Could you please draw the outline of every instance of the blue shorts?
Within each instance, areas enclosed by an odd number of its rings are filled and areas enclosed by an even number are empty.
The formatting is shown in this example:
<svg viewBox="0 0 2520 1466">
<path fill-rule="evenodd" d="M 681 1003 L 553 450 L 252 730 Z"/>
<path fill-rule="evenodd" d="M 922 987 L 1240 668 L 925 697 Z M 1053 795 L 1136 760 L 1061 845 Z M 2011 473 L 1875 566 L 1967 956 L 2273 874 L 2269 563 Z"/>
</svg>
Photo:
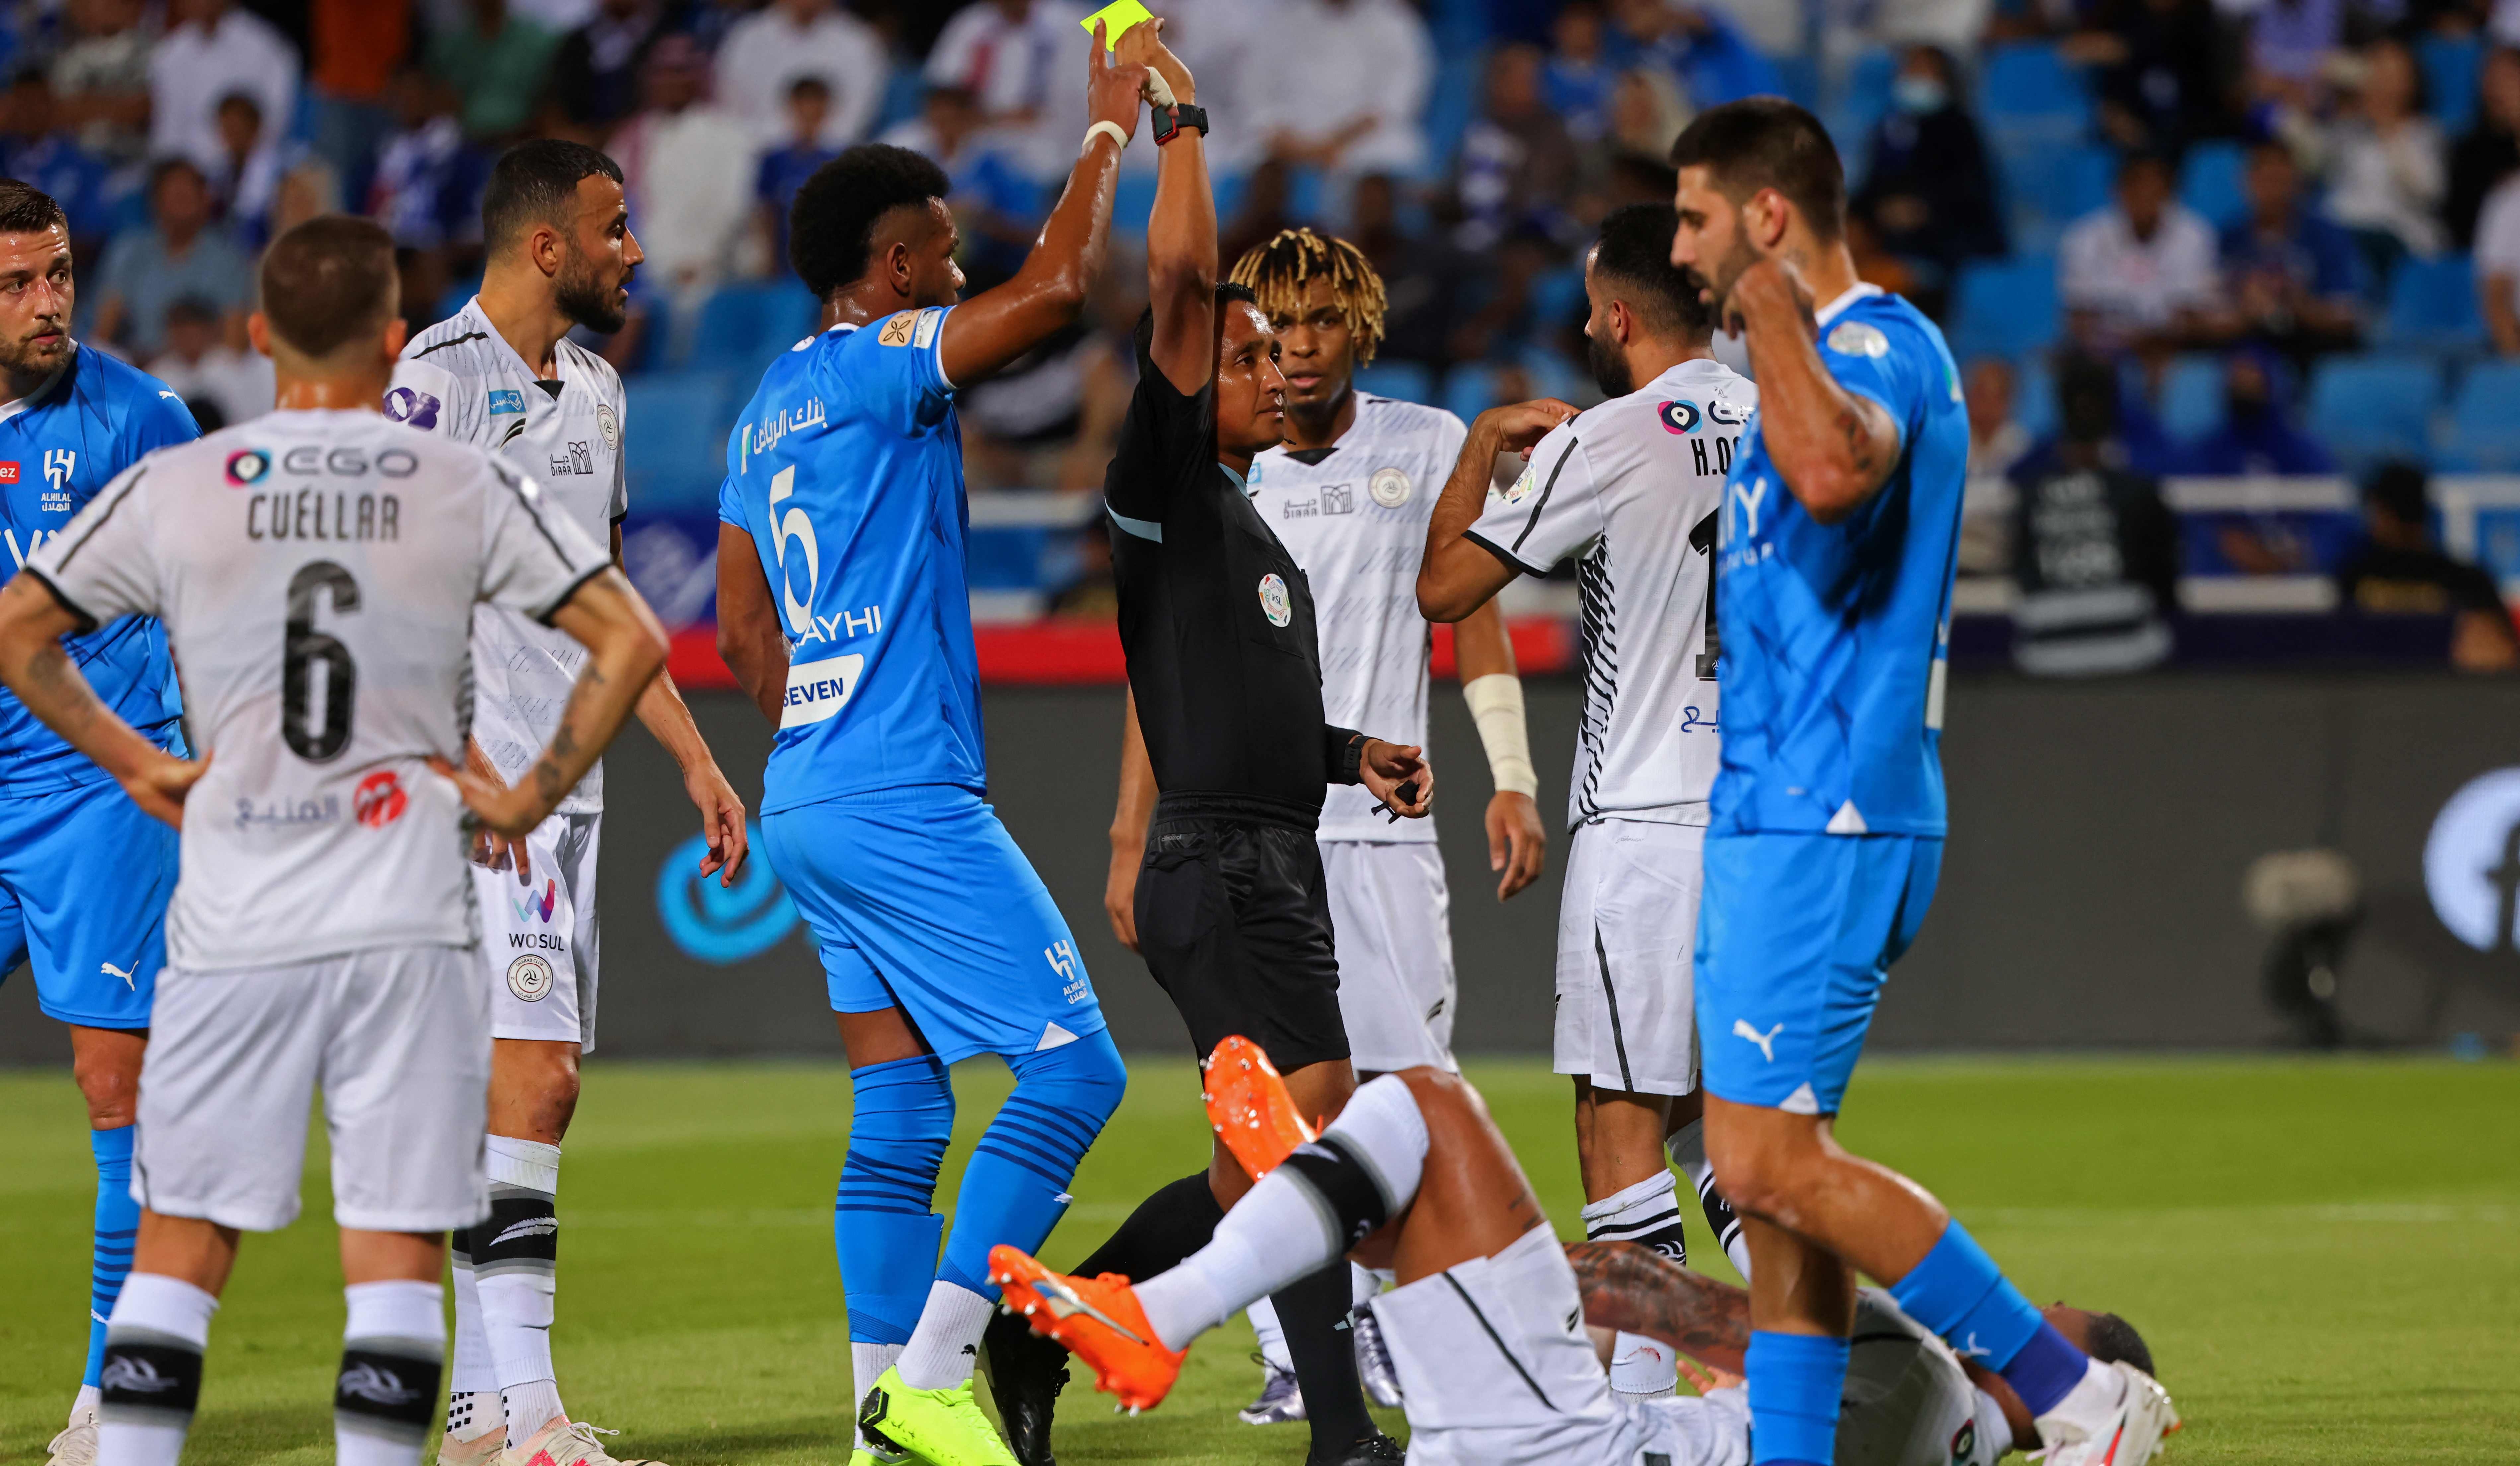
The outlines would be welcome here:
<svg viewBox="0 0 2520 1466">
<path fill-rule="evenodd" d="M 164 964 L 164 917 L 178 873 L 178 832 L 138 808 L 112 778 L 52 792 L 0 796 L 0 982 L 22 961 L 30 961 L 41 1010 L 65 1023 L 106 1029 L 148 1028 L 157 974 Z"/>
<path fill-rule="evenodd" d="M 1806 1114 L 1837 1113 L 1890 967 L 1912 944 L 1933 896 L 1943 851 L 1942 838 L 1772 833 L 1710 837 L 1704 848 L 1704 883 L 1697 942 L 1696 1012 L 1705 1091 L 1726 1101 Z"/>
<path fill-rule="evenodd" d="M 1041 880 L 984 801 L 963 788 L 928 785 L 848 796 L 785 809 L 762 817 L 762 848 L 818 941 L 833 1010 L 849 1014 L 901 1006 L 938 1057 L 948 1064 L 982 1053 L 1014 1055 L 1052 1047 L 1105 1029 L 1099 1003 L 1068 929 Z"/>
</svg>

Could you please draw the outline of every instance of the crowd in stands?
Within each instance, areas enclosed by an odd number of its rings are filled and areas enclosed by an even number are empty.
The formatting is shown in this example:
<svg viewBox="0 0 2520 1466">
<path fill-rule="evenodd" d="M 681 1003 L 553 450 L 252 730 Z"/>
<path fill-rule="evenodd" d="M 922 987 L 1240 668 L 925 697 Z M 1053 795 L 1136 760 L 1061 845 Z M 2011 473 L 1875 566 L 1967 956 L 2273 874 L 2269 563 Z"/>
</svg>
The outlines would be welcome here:
<svg viewBox="0 0 2520 1466">
<path fill-rule="evenodd" d="M 2520 470 L 2520 0 L 1170 0 L 1167 37 L 1199 75 L 1229 255 L 1292 223 L 1325 224 L 1359 242 L 1387 279 L 1389 327 L 1369 384 L 1464 411 L 1542 391 L 1583 400 L 1581 246 L 1607 209 L 1671 194 L 1668 144 L 1696 111 L 1739 96 L 1781 91 L 1819 111 L 1848 158 L 1852 239 L 1867 278 L 1909 295 L 1944 322 L 1964 370 L 1982 479 L 2021 485 L 2068 461 L 2138 476 L 2359 473 L 2400 457 L 2447 468 Z M 811 171 L 847 145 L 878 139 L 928 153 L 951 176 L 973 290 L 1006 276 L 1030 245 L 1084 127 L 1079 0 L 0 0 L 0 167 L 60 197 L 77 234 L 82 339 L 151 367 L 217 422 L 268 404 L 269 371 L 244 344 L 254 251 L 296 218 L 342 207 L 380 218 L 402 247 L 406 309 L 421 326 L 457 307 L 478 270 L 477 194 L 499 148 L 525 135 L 563 135 L 603 146 L 621 161 L 646 260 L 629 328 L 596 345 L 667 412 L 645 422 L 635 501 L 708 500 L 711 459 L 761 362 L 812 322 L 786 266 L 786 206 Z M 1128 392 L 1138 267 L 1122 247 L 1089 322 L 964 401 L 974 487 L 1093 488 Z M 1143 230 L 1154 150 L 1128 155 L 1117 228 Z M 1971 563 L 2003 570 L 2025 531 L 1972 528 Z M 668 420 L 694 443 L 656 441 Z"/>
</svg>

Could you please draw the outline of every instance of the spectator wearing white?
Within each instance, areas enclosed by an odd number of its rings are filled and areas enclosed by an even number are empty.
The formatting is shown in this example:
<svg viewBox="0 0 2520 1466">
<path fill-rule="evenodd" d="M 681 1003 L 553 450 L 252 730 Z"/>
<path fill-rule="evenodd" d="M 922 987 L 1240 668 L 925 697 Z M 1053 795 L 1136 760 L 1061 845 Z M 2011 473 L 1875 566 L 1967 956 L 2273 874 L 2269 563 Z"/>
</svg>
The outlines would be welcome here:
<svg viewBox="0 0 2520 1466">
<path fill-rule="evenodd" d="M 221 341 L 221 322 L 215 304 L 188 296 L 171 303 L 165 311 L 162 350 L 143 368 L 178 394 L 208 433 L 248 421 L 274 410 L 276 382 L 272 359 L 256 351 L 231 349 Z"/>
<path fill-rule="evenodd" d="M 2440 214 L 2448 190 L 2446 146 L 2438 126 L 2419 111 L 2421 77 L 2413 55 L 2400 42 L 2384 39 L 2364 48 L 2361 58 L 2362 76 L 2351 106 L 2326 134 L 2327 213 L 2356 236 L 2374 280 L 2385 280 L 2397 260 L 2408 254 L 2430 259 L 2443 250 L 2447 235 Z"/>
<path fill-rule="evenodd" d="M 883 45 L 873 28 L 830 0 L 775 0 L 769 5 L 733 24 L 717 51 L 715 97 L 746 125 L 758 146 L 772 147 L 788 142 L 787 103 L 795 80 L 808 75 L 821 79 L 829 91 L 830 102 L 819 141 L 835 150 L 865 139 L 880 106 L 889 69 Z"/>
<path fill-rule="evenodd" d="M 1016 131 L 1024 141 L 1020 153 L 1030 172 L 1045 180 L 1066 175 L 1086 121 L 1084 91 L 1071 83 L 1072 54 L 1088 8 L 1061 0 L 981 0 L 965 8 L 945 25 L 928 57 L 924 75 L 929 85 L 962 89 L 976 97 L 990 123 Z"/>
<path fill-rule="evenodd" d="M 2069 226 L 2060 243 L 2060 293 L 2073 338 L 2088 349 L 2104 351 L 2182 336 L 2193 332 L 2195 313 L 2212 303 L 2217 288 L 2217 240 L 2207 223 L 2176 201 L 2170 165 L 2157 155 L 2138 154 L 2120 165 L 2112 205 Z"/>
<path fill-rule="evenodd" d="M 221 147 L 216 118 L 217 103 L 234 92 L 253 96 L 265 118 L 279 119 L 275 130 L 284 130 L 293 116 L 301 63 L 295 49 L 273 24 L 237 7 L 234 0 L 169 0 L 169 29 L 157 45 L 150 61 L 150 151 L 154 156 L 185 156 L 206 171 L 217 166 Z"/>
<path fill-rule="evenodd" d="M 1428 152 L 1420 120 L 1435 70 L 1433 45 L 1422 18 L 1400 0 L 1291 0 L 1274 9 L 1264 43 L 1251 49 L 1244 64 L 1242 94 L 1255 100 L 1253 124 L 1274 156 L 1343 176 L 1379 172 L 1409 175 L 1421 170 Z"/>
<path fill-rule="evenodd" d="M 675 34 L 660 38 L 651 52 L 643 81 L 645 105 L 614 136 L 610 152 L 624 169 L 631 218 L 646 255 L 642 269 L 684 305 L 740 269 L 739 254 L 749 239 L 756 148 L 752 134 L 733 115 L 703 101 L 708 62 L 689 35 Z"/>
<path fill-rule="evenodd" d="M 2480 215 L 2474 243 L 2473 261 L 2482 312 L 2497 353 L 2506 357 L 2520 357 L 2520 301 L 2515 301 L 2515 288 L 2520 288 L 2520 172 L 2510 175 L 2488 195 Z"/>
<path fill-rule="evenodd" d="M 155 36 L 143 25 L 144 8 L 140 0 L 71 0 L 66 12 L 74 38 L 55 55 L 46 72 L 58 100 L 60 121 L 74 132 L 82 149 L 113 162 L 135 161 L 147 153 L 151 105 L 151 59 Z"/>
<path fill-rule="evenodd" d="M 1269 10 L 1242 0 L 1173 0 L 1159 7 L 1164 19 L 1163 41 L 1198 79 L 1198 104 L 1209 115 L 1212 127 L 1203 144 L 1212 173 L 1239 172 L 1259 160 L 1262 144 L 1250 124 L 1251 101 L 1243 59 L 1277 21 Z M 1124 167 L 1147 166 L 1151 171 L 1153 150 L 1146 150 L 1149 155 L 1143 163 L 1124 156 Z"/>
</svg>

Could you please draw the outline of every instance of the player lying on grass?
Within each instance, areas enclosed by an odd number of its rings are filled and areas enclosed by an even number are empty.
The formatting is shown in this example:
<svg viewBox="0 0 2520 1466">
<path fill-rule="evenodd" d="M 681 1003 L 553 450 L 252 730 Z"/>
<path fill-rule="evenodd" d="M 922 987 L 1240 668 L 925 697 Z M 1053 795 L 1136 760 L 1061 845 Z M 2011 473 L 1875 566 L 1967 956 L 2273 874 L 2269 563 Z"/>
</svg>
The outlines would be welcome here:
<svg viewBox="0 0 2520 1466">
<path fill-rule="evenodd" d="M 1325 1134 L 1312 1139 L 1282 1082 L 1256 1049 L 1238 1037 L 1220 1044 L 1206 1074 L 1210 1119 L 1241 1164 L 1264 1176 L 1202 1251 L 1147 1283 L 1059 1276 L 1011 1247 L 993 1250 L 992 1274 L 1035 1329 L 1063 1343 L 1132 1410 L 1162 1400 L 1192 1339 L 1270 1288 L 1338 1253 L 1397 1270 L 1401 1286 L 1373 1301 L 1402 1382 L 1416 1463 L 1630 1462 L 1658 1455 L 1688 1466 L 1735 1466 L 1750 1459 L 1748 1404 L 1737 1374 L 1749 1342 L 1748 1294 L 1701 1277 L 1633 1243 L 1557 1244 L 1513 1156 L 1473 1089 L 1450 1072 L 1415 1068 L 1364 1084 Z M 1838 1454 L 1850 1466 L 1973 1466 L 2037 1438 L 2027 1412 L 1993 1376 L 1975 1375 L 1879 1293 L 1867 1292 L 1861 1317 L 1862 1366 L 1849 1374 Z M 1660 1338 L 1718 1371 L 1692 1375 L 1703 1396 L 1629 1398 L 1611 1393 L 1601 1357 L 1613 1329 Z M 2048 1315 L 2060 1328 L 2148 1364 L 2140 1341 L 2119 1319 L 2059 1307 Z"/>
</svg>

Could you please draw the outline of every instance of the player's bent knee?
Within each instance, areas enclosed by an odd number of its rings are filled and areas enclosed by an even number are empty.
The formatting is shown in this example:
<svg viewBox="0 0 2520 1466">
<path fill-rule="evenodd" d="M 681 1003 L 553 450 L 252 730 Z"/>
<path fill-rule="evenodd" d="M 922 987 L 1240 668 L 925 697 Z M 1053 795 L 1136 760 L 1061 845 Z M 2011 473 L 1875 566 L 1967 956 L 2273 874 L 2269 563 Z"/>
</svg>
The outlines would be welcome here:
<svg viewBox="0 0 2520 1466">
<path fill-rule="evenodd" d="M 1126 1092 L 1127 1068 L 1106 1031 L 1099 1031 L 1054 1049 L 1014 1057 L 1009 1064 L 1015 1071 L 1020 1090 L 1034 1099 L 1089 1121 L 1098 1129 L 1114 1113 Z"/>
</svg>

